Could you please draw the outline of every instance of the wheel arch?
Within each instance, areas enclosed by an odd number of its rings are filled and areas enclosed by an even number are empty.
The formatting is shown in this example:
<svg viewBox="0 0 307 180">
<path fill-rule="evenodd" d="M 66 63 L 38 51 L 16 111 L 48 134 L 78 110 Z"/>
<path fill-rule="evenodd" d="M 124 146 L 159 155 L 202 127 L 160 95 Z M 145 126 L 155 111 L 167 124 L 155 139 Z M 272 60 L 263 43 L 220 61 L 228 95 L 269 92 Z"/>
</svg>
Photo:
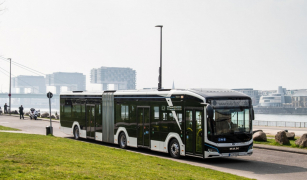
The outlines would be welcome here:
<svg viewBox="0 0 307 180">
<path fill-rule="evenodd" d="M 165 144 L 167 148 L 166 147 L 166 152 L 169 153 L 169 148 L 170 142 L 174 139 L 176 139 L 178 142 L 180 146 L 180 154 L 181 156 L 185 156 L 185 146 L 182 141 L 182 140 L 179 135 L 178 133 L 169 133 L 165 141 Z"/>
<path fill-rule="evenodd" d="M 129 136 L 127 132 L 126 128 L 122 127 L 119 127 L 115 135 L 114 140 L 114 144 L 118 144 L 120 134 L 123 133 L 126 135 L 127 141 L 128 143 L 129 139 Z"/>
<path fill-rule="evenodd" d="M 80 127 L 80 126 L 79 122 L 75 121 L 74 120 L 71 130 L 73 131 L 71 131 L 73 135 L 74 131 L 74 127 L 77 126 L 79 130 L 79 134 L 80 138 L 86 138 L 86 130 L 82 130 Z"/>
<path fill-rule="evenodd" d="M 74 121 L 72 127 L 73 132 L 74 130 L 75 125 L 76 126 L 79 128 L 79 132 L 81 129 L 79 123 L 80 122 Z"/>
</svg>

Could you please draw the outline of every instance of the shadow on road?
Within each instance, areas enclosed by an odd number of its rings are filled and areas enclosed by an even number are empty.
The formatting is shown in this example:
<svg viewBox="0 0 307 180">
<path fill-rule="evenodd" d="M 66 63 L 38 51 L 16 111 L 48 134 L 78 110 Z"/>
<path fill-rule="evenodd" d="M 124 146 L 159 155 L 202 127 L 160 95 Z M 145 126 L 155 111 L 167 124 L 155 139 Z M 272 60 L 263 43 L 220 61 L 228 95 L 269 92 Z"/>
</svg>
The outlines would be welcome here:
<svg viewBox="0 0 307 180">
<path fill-rule="evenodd" d="M 242 158 L 241 157 L 227 158 L 221 158 L 205 159 L 193 157 L 186 156 L 180 158 L 179 161 L 180 162 L 191 164 L 198 166 L 205 166 L 207 165 L 215 167 L 228 169 L 231 171 L 232 169 L 237 171 L 237 170 L 249 172 L 256 174 L 262 175 L 269 174 L 281 174 L 288 173 L 307 172 L 307 168 L 296 166 L 292 166 L 288 165 L 269 162 L 250 160 L 246 157 Z M 155 156 L 172 160 L 177 160 L 170 157 L 169 154 L 149 150 L 149 149 L 136 148 L 128 147 L 127 150 L 132 152 L 139 153 L 147 155 Z M 113 148 L 120 148 L 115 144 L 106 143 L 89 139 L 82 139 L 78 141 L 96 144 L 105 146 Z M 257 156 L 257 151 L 259 150 L 254 149 L 254 154 L 251 156 Z M 73 139 L 75 138 L 69 137 L 67 139 Z M 287 161 L 286 157 L 284 161 Z"/>
</svg>

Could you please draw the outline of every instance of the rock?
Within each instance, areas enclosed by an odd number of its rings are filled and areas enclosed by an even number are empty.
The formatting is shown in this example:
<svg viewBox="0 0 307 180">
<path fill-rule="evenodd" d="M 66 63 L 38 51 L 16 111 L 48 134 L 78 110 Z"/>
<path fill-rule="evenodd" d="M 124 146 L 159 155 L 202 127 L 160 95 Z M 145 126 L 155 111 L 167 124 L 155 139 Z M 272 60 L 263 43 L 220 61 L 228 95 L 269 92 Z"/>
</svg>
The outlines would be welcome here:
<svg viewBox="0 0 307 180">
<path fill-rule="evenodd" d="M 255 134 L 255 133 L 260 131 L 263 132 L 263 130 L 257 130 L 253 131 L 253 134 Z"/>
<path fill-rule="evenodd" d="M 303 134 L 299 139 L 295 141 L 295 144 L 300 146 L 301 147 L 307 147 L 307 134 Z"/>
<path fill-rule="evenodd" d="M 51 119 L 55 119 L 55 115 L 51 115 Z M 50 118 L 49 114 L 47 117 L 48 118 Z"/>
<path fill-rule="evenodd" d="M 41 115 L 42 118 L 47 118 L 49 115 L 50 114 L 46 112 L 42 114 Z"/>
<path fill-rule="evenodd" d="M 279 131 L 275 136 L 275 141 L 279 143 L 281 145 L 286 145 L 290 144 L 289 140 L 286 135 L 286 132 L 284 131 Z"/>
<path fill-rule="evenodd" d="M 258 141 L 267 141 L 267 137 L 265 133 L 261 131 L 259 131 L 254 134 L 253 135 L 253 140 Z"/>
<path fill-rule="evenodd" d="M 293 132 L 286 132 L 286 135 L 289 140 L 294 140 L 295 137 L 295 133 Z"/>
</svg>

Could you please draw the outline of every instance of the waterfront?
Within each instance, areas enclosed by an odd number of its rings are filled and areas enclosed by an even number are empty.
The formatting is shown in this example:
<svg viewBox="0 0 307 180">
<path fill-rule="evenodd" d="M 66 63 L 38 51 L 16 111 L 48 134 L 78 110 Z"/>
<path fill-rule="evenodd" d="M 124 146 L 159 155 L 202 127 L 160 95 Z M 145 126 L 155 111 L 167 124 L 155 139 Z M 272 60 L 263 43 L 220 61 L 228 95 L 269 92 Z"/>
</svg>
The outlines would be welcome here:
<svg viewBox="0 0 307 180">
<path fill-rule="evenodd" d="M 286 115 L 270 114 L 255 114 L 255 120 L 264 121 L 280 121 L 297 122 L 307 122 L 307 115 Z"/>
</svg>

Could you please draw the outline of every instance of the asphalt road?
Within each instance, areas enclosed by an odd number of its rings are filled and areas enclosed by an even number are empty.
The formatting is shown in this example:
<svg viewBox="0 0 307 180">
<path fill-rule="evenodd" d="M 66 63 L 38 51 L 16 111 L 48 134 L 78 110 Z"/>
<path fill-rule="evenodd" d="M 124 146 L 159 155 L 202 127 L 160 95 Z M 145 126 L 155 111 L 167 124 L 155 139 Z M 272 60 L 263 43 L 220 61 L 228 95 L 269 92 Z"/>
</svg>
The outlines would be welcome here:
<svg viewBox="0 0 307 180">
<path fill-rule="evenodd" d="M 268 180 L 277 179 L 284 180 L 295 179 L 306 179 L 307 175 L 307 155 L 293 153 L 259 149 L 255 148 L 253 156 L 250 156 L 231 158 L 201 159 L 192 157 L 184 157 L 178 160 L 170 158 L 168 154 L 156 152 L 145 149 L 128 148 L 128 151 L 130 151 L 147 155 L 155 156 L 185 163 L 230 173 L 251 178 L 260 179 L 270 179 Z M 23 133 L 40 134 L 45 135 L 46 131 L 45 127 L 50 125 L 49 121 L 39 120 L 35 121 L 28 118 L 24 120 L 20 120 L 19 117 L 2 116 L 0 118 L 0 125 L 21 129 Z M 73 138 L 59 131 L 59 122 L 52 122 L 52 126 L 54 127 L 54 135 L 60 137 Z M 88 143 L 95 143 L 101 145 L 117 148 L 119 146 L 116 145 L 99 142 L 92 140 L 81 140 Z"/>
</svg>

